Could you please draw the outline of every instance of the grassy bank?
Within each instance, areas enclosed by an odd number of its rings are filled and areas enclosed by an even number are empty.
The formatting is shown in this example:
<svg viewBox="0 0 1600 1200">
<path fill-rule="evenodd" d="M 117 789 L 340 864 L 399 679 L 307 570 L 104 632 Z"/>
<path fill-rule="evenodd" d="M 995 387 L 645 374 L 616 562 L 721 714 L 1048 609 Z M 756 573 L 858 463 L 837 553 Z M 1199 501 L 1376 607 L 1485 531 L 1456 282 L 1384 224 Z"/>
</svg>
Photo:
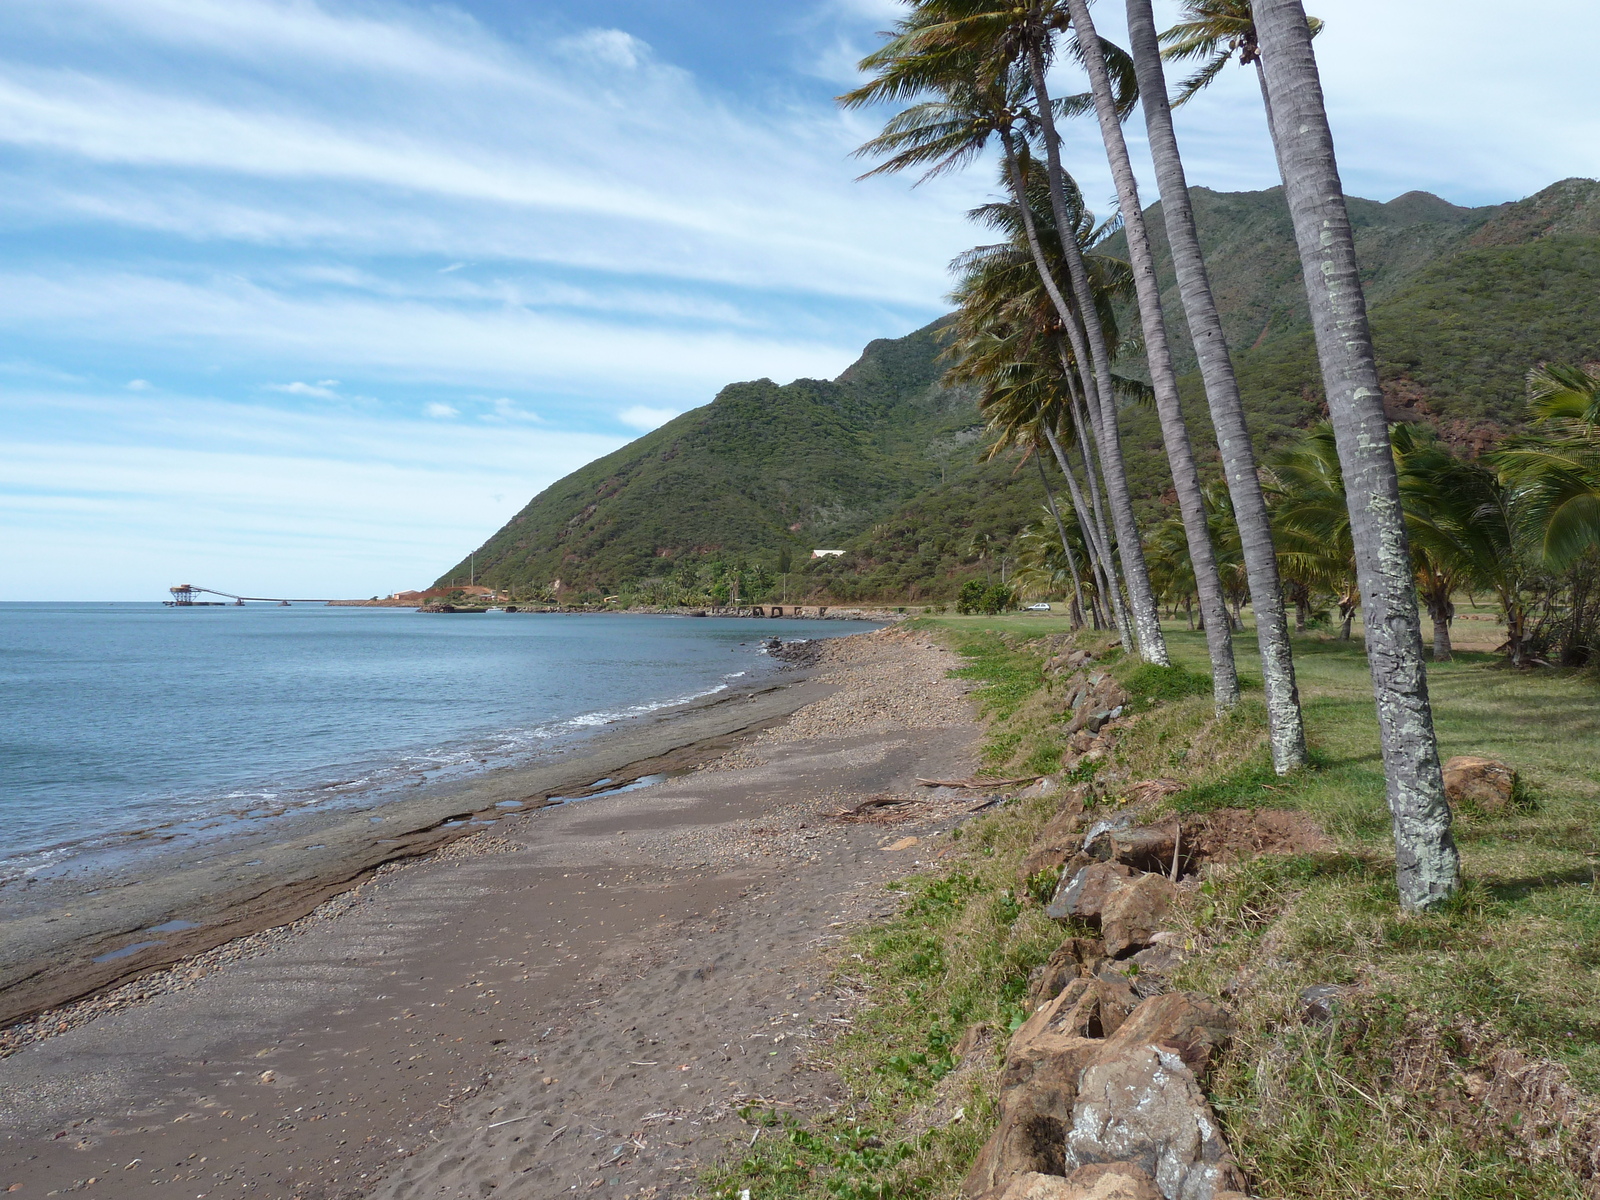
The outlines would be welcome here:
<svg viewBox="0 0 1600 1200">
<path fill-rule="evenodd" d="M 1479 754 L 1512 763 L 1526 784 L 1518 807 L 1504 815 L 1457 814 L 1466 886 L 1446 911 L 1421 917 L 1398 913 L 1371 690 L 1359 644 L 1303 639 L 1296 655 L 1315 767 L 1285 781 L 1270 774 L 1249 645 L 1238 646 L 1247 699 L 1231 718 L 1212 715 L 1201 635 L 1169 631 L 1176 669 L 1160 672 L 1111 654 L 1102 660 L 1124 683 L 1139 714 L 1098 769 L 1105 803 L 1115 805 L 1122 784 L 1161 775 L 1189 785 L 1167 803 L 1180 813 L 1223 807 L 1296 809 L 1313 817 L 1336 843 L 1334 852 L 1259 859 L 1211 871 L 1189 926 L 1194 948 L 1178 984 L 1227 999 L 1242 1028 L 1212 1083 L 1213 1101 L 1256 1191 L 1265 1196 L 1582 1196 L 1600 1120 L 1600 917 L 1593 894 L 1600 843 L 1600 711 L 1594 679 L 1552 673 L 1516 674 L 1473 652 L 1429 670 L 1442 754 Z M 851 1030 L 829 1053 L 849 1087 L 851 1106 L 819 1124 L 771 1125 L 744 1157 L 707 1182 L 709 1195 L 874 1197 L 950 1196 L 987 1133 L 995 1055 L 1021 1015 L 1028 974 L 1068 932 L 1045 920 L 1016 867 L 1054 805 L 1042 800 L 1017 802 L 959 829 L 940 873 L 904 881 L 902 914 L 856 938 L 840 957 L 841 978 L 870 997 Z M 1062 765 L 1061 701 L 1044 666 L 1044 638 L 1066 631 L 1058 617 L 927 618 L 965 656 L 988 722 L 984 767 L 998 774 L 1050 772 Z M 1348 988 L 1332 1027 L 1307 1026 L 1299 1018 L 1301 989 L 1330 982 Z M 958 1059 L 958 1043 L 974 1026 L 993 1030 L 981 1052 Z"/>
</svg>

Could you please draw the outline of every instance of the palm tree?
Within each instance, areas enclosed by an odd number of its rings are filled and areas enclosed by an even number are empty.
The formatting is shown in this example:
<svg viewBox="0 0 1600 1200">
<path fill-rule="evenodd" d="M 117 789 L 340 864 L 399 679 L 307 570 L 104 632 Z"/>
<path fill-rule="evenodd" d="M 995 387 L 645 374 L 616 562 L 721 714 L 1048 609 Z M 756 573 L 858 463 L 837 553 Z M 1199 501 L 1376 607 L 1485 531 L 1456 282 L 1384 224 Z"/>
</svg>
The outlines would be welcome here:
<svg viewBox="0 0 1600 1200">
<path fill-rule="evenodd" d="M 1007 235 L 1008 241 L 969 250 L 951 263 L 960 280 L 951 297 L 958 305 L 946 355 L 955 360 L 946 381 L 980 383 L 986 391 L 982 407 L 996 428 L 1027 428 L 1044 437 L 1066 479 L 1080 521 L 1091 536 L 1092 560 L 1122 636 L 1132 646 L 1132 631 L 1119 589 L 1094 466 L 1094 439 L 1086 436 L 1074 406 L 1070 436 L 1060 410 L 1064 399 L 1075 398 L 1076 362 L 1064 344 L 1055 295 L 1047 283 L 1059 268 L 1061 239 L 1044 193 L 1047 185 L 1024 145 L 1006 169 L 1007 181 L 1017 180 L 1011 191 L 1026 197 L 1026 204 L 991 203 L 972 210 L 969 217 Z M 1114 309 L 1131 289 L 1127 264 L 1092 251 L 1108 234 L 1107 226 L 1096 226 L 1073 185 L 1070 196 L 1071 239 L 1078 244 L 1090 276 L 1097 313 L 1112 348 L 1121 341 Z M 1082 451 L 1091 504 L 1086 507 L 1067 456 L 1074 441 Z M 1131 389 L 1137 385 L 1113 377 L 1113 385 Z"/>
<path fill-rule="evenodd" d="M 1528 377 L 1529 414 L 1533 421 L 1530 435 L 1512 440 L 1496 458 L 1497 465 L 1522 493 L 1524 518 L 1537 537 L 1541 559 L 1551 568 L 1560 571 L 1585 552 L 1600 544 L 1600 373 L 1580 367 L 1546 364 L 1532 370 Z"/>
<path fill-rule="evenodd" d="M 1185 103 L 1214 81 L 1237 53 L 1241 67 L 1255 64 L 1264 100 L 1266 96 L 1265 80 L 1261 71 L 1257 38 L 1250 0 L 1185 0 L 1182 11 L 1186 19 L 1160 35 L 1160 40 L 1165 46 L 1163 57 L 1174 60 L 1203 59 L 1203 64 L 1194 74 L 1180 84 L 1174 105 Z M 1324 23 L 1315 17 L 1306 17 L 1313 37 L 1320 33 Z"/>
<path fill-rule="evenodd" d="M 1203 257 L 1181 157 L 1176 140 L 1150 0 L 1126 0 L 1130 43 L 1174 268 L 1221 455 L 1253 607 L 1268 711 L 1269 738 L 1275 772 L 1283 774 L 1307 764 L 1305 734 L 1272 531 L 1239 389 Z M 1237 0 L 1200 0 L 1230 4 Z"/>
<path fill-rule="evenodd" d="M 1341 640 L 1349 640 L 1360 594 L 1356 584 L 1356 561 L 1348 501 L 1333 428 L 1324 421 L 1270 456 L 1264 470 L 1264 483 L 1271 506 L 1271 513 L 1284 577 L 1298 582 L 1308 595 L 1313 590 L 1333 591 L 1341 614 Z"/>
<path fill-rule="evenodd" d="M 1070 227 L 1066 192 L 1067 176 L 1061 165 L 1054 111 L 1045 78 L 1045 52 L 1050 40 L 1052 0 L 1032 0 L 1025 10 L 999 0 L 921 0 L 884 48 L 862 62 L 862 70 L 882 69 L 879 79 L 842 99 L 849 103 L 909 95 L 955 77 L 954 66 L 986 78 L 1015 77 L 1020 67 L 1035 101 L 1029 115 L 1042 136 L 1052 209 L 1058 228 Z M 1080 373 L 1097 442 L 1140 652 L 1147 661 L 1166 666 L 1169 661 L 1150 587 L 1123 463 L 1110 368 L 1112 358 L 1094 302 L 1089 276 L 1078 245 L 1064 237 L 1061 247 L 1074 299 L 1070 305 L 1048 271 L 1037 243 L 1032 244 L 1043 280 L 1058 311 Z M 998 129 L 1009 166 L 1017 163 L 1015 132 L 1009 124 Z M 1021 177 L 1013 168 L 1013 191 L 1020 196 L 1024 190 Z M 1024 206 L 1024 223 L 1031 218 Z"/>
<path fill-rule="evenodd" d="M 1406 909 L 1426 909 L 1444 900 L 1457 886 L 1459 868 L 1429 699 L 1411 557 L 1351 229 L 1312 45 L 1312 34 L 1300 0 L 1253 0 L 1252 9 L 1269 102 L 1269 119 L 1297 241 L 1330 415 L 1345 479 L 1360 588 L 1366 615 L 1368 657 L 1373 679 L 1390 808 L 1393 819 L 1400 901 Z"/>
<path fill-rule="evenodd" d="M 877 72 L 873 80 L 838 99 L 847 109 L 881 101 L 907 100 L 930 92 L 935 98 L 912 105 L 887 121 L 883 133 L 856 150 L 859 156 L 883 156 L 883 160 L 863 177 L 925 166 L 923 180 L 965 164 L 982 152 L 993 137 L 1001 139 L 1004 171 L 1041 281 L 1071 335 L 1077 328 L 1077 319 L 1055 282 L 1027 199 L 1026 166 L 1019 151 L 1018 126 L 1026 127 L 1022 85 L 1008 62 L 996 62 L 973 46 L 924 36 L 932 22 L 923 6 L 897 25 L 897 32 L 885 45 L 862 61 L 861 70 Z M 1134 630 L 1114 586 L 1109 591 L 1126 646 L 1134 647 Z M 1100 442 L 1106 478 L 1122 478 L 1119 445 L 1115 465 L 1107 456 L 1107 442 Z M 1136 527 L 1133 554 L 1122 548 L 1125 572 L 1131 560 L 1141 567 Z M 1077 253 L 1076 239 L 1064 236 L 1059 243 Z M 1165 661 L 1164 643 L 1159 645 L 1159 661 Z M 1151 653 L 1141 638 L 1140 647 Z"/>
<path fill-rule="evenodd" d="M 1065 0 L 1091 86 L 1091 92 L 1117 191 L 1132 268 L 1148 366 L 1164 444 L 1173 479 L 1202 610 L 1213 673 L 1214 700 L 1218 711 L 1225 711 L 1238 703 L 1239 690 L 1232 646 L 1232 629 L 1210 539 L 1202 488 L 1180 402 L 1152 253 L 1131 161 L 1122 133 L 1118 94 L 1085 0 Z"/>
</svg>

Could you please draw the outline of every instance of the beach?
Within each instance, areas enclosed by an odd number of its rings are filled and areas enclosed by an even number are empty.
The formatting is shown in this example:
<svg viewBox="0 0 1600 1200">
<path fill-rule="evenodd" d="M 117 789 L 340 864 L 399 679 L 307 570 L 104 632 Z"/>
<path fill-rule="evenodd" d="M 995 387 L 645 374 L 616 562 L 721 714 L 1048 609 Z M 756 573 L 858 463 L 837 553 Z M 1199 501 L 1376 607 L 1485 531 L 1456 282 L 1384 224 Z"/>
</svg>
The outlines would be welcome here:
<svg viewBox="0 0 1600 1200">
<path fill-rule="evenodd" d="M 831 988 L 825 952 L 860 922 L 894 907 L 883 882 L 915 869 L 933 833 L 950 828 L 973 804 L 971 796 L 915 782 L 970 774 L 977 730 L 962 684 L 946 677 L 956 658 L 910 630 L 890 629 L 827 642 L 807 677 L 621 732 L 537 772 L 498 772 L 448 796 L 422 797 L 379 837 L 365 816 L 302 831 L 269 852 L 240 849 L 272 870 L 239 878 L 201 944 L 177 931 L 151 950 L 171 965 L 33 1020 L 9 1031 L 16 1051 L 0 1063 L 1 1185 L 22 1194 L 346 1197 L 611 1195 L 643 1198 L 688 1194 L 701 1167 L 748 1128 L 735 1115 L 741 1104 L 826 1105 L 838 1093 L 811 1051 L 848 1016 L 852 998 Z M 215 887 L 239 862 L 194 867 L 212 874 L 143 880 L 55 918 L 36 912 L 6 931 L 6 946 L 34 946 L 34 958 L 8 949 L 6 995 L 26 998 L 88 991 L 96 950 L 147 929 L 175 890 Z M 667 773 L 655 786 L 524 812 L 496 806 L 582 786 Z M 866 798 L 917 795 L 891 823 L 837 817 Z M 340 847 L 341 872 L 319 871 L 311 846 Z M 72 947 L 72 963 L 45 968 L 50 945 Z M 114 935 L 104 926 L 111 909 L 127 911 Z"/>
</svg>

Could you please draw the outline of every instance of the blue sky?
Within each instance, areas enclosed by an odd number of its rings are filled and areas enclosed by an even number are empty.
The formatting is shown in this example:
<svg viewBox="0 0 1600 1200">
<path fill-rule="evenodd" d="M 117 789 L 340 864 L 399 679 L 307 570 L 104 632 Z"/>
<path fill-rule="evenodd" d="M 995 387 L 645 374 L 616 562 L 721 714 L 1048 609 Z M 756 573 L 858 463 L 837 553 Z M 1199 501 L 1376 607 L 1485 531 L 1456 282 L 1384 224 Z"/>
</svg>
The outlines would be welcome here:
<svg viewBox="0 0 1600 1200">
<path fill-rule="evenodd" d="M 184 580 L 253 593 L 367 596 L 427 582 L 557 477 L 745 377 L 835 376 L 871 337 L 901 335 L 942 312 L 946 261 L 977 238 L 960 214 L 990 192 L 987 169 L 913 190 L 904 179 L 856 183 L 848 151 L 873 131 L 873 114 L 839 114 L 830 101 L 898 9 L 890 0 L 458 0 L 0 0 L 0 599 L 147 599 Z M 1471 2 L 1332 0 L 1312 6 L 1330 25 L 1318 43 L 1348 189 L 1380 200 L 1421 187 L 1463 204 L 1515 199 L 1563 176 L 1600 174 L 1600 142 L 1586 56 L 1600 28 L 1591 5 L 1555 0 L 1518 15 L 1507 45 L 1502 9 Z M 1231 191 L 1275 182 L 1252 77 L 1236 70 L 1182 116 L 1192 181 Z M 1069 157 L 1091 198 L 1112 194 L 1097 141 L 1075 129 Z M 1118 37 L 1117 4 L 1100 4 L 1104 32 Z"/>
</svg>

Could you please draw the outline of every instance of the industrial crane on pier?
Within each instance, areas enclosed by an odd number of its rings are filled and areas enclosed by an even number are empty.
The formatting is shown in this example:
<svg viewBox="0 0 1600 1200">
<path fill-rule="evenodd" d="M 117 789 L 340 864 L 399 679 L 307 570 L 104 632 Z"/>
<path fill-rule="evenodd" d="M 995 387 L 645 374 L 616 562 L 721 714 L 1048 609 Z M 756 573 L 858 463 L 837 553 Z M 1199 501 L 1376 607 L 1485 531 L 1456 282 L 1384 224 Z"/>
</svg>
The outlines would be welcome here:
<svg viewBox="0 0 1600 1200">
<path fill-rule="evenodd" d="M 198 595 L 207 594 L 225 597 L 233 602 L 232 606 L 243 606 L 247 601 L 273 603 L 283 606 L 299 603 L 330 603 L 328 599 L 316 599 L 242 596 L 185 583 L 169 589 L 172 599 L 162 602 L 168 607 L 227 606 L 226 601 L 207 601 L 195 599 Z"/>
</svg>

